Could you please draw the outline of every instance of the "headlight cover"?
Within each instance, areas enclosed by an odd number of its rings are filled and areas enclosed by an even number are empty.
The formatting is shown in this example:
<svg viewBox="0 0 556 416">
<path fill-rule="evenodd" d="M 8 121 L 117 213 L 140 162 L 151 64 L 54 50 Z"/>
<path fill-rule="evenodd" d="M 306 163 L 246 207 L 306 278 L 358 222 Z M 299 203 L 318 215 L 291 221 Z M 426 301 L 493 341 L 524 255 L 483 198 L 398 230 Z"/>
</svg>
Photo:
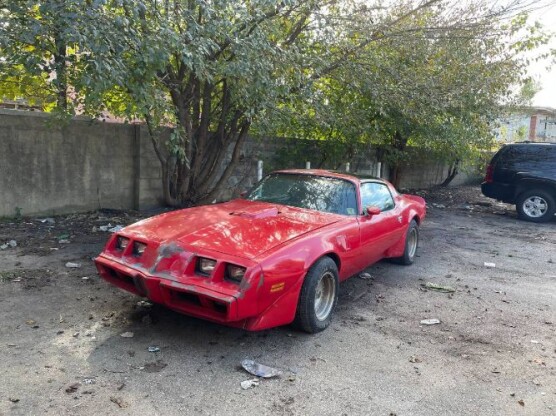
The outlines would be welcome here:
<svg viewBox="0 0 556 416">
<path fill-rule="evenodd" d="M 133 244 L 133 256 L 137 257 L 141 257 L 145 250 L 147 246 L 147 244 L 141 242 L 135 241 Z"/>
<path fill-rule="evenodd" d="M 199 256 L 197 263 L 197 271 L 201 274 L 209 276 L 213 272 L 216 265 L 216 260 L 200 257 Z"/>
<path fill-rule="evenodd" d="M 129 238 L 118 236 L 116 240 L 116 243 L 115 248 L 120 251 L 125 251 L 125 250 L 129 244 Z"/>
<path fill-rule="evenodd" d="M 228 280 L 238 283 L 240 283 L 245 275 L 246 269 L 247 268 L 231 264 L 227 264 L 226 267 L 226 271 L 225 278 Z"/>
</svg>

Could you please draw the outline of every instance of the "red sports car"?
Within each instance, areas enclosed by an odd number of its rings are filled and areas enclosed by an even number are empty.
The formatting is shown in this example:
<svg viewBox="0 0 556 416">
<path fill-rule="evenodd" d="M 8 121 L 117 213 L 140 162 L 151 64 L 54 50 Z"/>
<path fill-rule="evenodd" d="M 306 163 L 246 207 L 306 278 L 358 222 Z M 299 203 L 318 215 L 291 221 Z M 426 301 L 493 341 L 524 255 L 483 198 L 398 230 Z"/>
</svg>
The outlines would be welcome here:
<svg viewBox="0 0 556 416">
<path fill-rule="evenodd" d="M 299 328 L 311 333 L 319 332 L 328 326 L 338 298 L 339 283 L 381 259 L 392 258 L 405 265 L 413 263 L 418 244 L 419 226 L 426 215 L 425 201 L 417 196 L 399 194 L 389 182 L 375 178 L 366 178 L 320 170 L 285 170 L 275 172 L 267 176 L 242 198 L 219 204 L 195 207 L 166 213 L 130 225 L 113 235 L 95 262 L 101 277 L 116 286 L 185 314 L 249 330 L 260 330 L 295 322 Z"/>
</svg>

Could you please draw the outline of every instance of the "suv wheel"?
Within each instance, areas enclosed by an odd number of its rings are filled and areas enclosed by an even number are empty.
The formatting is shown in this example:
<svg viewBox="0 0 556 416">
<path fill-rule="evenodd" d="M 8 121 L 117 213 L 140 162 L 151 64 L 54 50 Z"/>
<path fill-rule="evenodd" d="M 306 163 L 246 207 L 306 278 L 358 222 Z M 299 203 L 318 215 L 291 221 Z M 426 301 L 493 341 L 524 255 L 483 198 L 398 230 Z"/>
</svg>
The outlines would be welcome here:
<svg viewBox="0 0 556 416">
<path fill-rule="evenodd" d="M 547 191 L 540 189 L 536 189 L 524 192 L 518 196 L 516 207 L 518 215 L 521 219 L 533 222 L 547 222 L 552 219 L 556 211 L 556 203 L 553 196 Z"/>
</svg>

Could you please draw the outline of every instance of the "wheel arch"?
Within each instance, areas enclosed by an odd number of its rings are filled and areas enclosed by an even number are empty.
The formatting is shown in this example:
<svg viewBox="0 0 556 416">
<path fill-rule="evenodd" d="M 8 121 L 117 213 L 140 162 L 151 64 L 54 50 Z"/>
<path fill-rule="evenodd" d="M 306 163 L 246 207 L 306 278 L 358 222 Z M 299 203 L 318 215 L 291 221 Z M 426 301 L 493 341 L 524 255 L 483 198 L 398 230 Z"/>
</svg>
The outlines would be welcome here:
<svg viewBox="0 0 556 416">
<path fill-rule="evenodd" d="M 328 252 L 317 258 L 311 265 L 311 267 L 315 264 L 321 259 L 325 257 L 328 257 L 332 259 L 335 263 L 339 273 L 341 269 L 341 260 L 339 256 L 334 252 Z"/>
<path fill-rule="evenodd" d="M 303 283 L 298 296 L 298 300 L 295 312 L 295 317 L 293 321 L 294 326 L 306 332 L 313 334 L 324 330 L 329 326 L 334 309 L 338 301 L 339 285 L 338 258 L 335 259 L 336 254 L 333 252 L 329 252 L 322 255 L 315 260 L 308 269 L 303 279 Z M 321 296 L 325 289 L 317 290 L 327 274 L 329 275 L 327 279 L 328 293 L 327 295 Z M 333 271 L 331 260 L 337 269 Z M 319 317 L 319 313 L 325 314 Z M 317 296 L 319 300 L 317 303 Z"/>
<path fill-rule="evenodd" d="M 550 193 L 556 199 L 556 183 L 552 182 L 541 181 L 539 180 L 530 179 L 528 180 L 523 180 L 517 183 L 515 192 L 514 199 L 517 203 L 519 196 L 525 192 L 534 190 L 538 189 L 543 190 Z"/>
</svg>

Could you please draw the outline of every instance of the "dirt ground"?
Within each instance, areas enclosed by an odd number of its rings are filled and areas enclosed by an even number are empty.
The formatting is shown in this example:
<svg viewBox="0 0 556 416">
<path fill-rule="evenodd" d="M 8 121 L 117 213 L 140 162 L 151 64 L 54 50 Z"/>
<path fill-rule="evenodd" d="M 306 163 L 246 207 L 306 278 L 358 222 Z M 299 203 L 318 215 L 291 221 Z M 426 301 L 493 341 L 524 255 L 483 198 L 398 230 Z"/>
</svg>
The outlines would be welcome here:
<svg viewBox="0 0 556 416">
<path fill-rule="evenodd" d="M 483 198 L 476 187 L 422 192 L 429 204 L 428 217 L 422 227 L 419 257 L 410 268 L 382 262 L 366 270 L 372 278 L 354 277 L 341 285 L 340 303 L 330 329 L 316 335 L 306 335 L 287 326 L 254 334 L 190 318 L 159 307 L 138 303 L 140 299 L 109 286 L 97 276 L 91 259 L 100 252 L 110 233 L 98 230 L 100 226 L 132 223 L 143 216 L 137 213 L 100 212 L 54 218 L 54 224 L 32 218 L 0 223 L 0 245 L 15 239 L 17 246 L 0 250 L 0 414 L 113 415 L 140 414 L 163 415 L 193 414 L 220 415 L 284 414 L 288 415 L 556 415 L 556 221 L 541 225 L 518 221 L 512 207 Z M 239 366 L 245 357 L 283 370 L 280 377 L 262 380 L 258 386 L 243 391 L 239 383 L 253 378 Z M 455 293 L 442 293 L 426 288 L 428 283 L 452 287 Z M 441 324 L 426 326 L 419 321 L 434 318 Z M 68 262 L 78 263 L 78 268 L 65 267 Z M 148 347 L 157 347 L 161 350 L 149 353 Z M 484 263 L 495 263 L 495 267 L 485 267 Z"/>
</svg>

